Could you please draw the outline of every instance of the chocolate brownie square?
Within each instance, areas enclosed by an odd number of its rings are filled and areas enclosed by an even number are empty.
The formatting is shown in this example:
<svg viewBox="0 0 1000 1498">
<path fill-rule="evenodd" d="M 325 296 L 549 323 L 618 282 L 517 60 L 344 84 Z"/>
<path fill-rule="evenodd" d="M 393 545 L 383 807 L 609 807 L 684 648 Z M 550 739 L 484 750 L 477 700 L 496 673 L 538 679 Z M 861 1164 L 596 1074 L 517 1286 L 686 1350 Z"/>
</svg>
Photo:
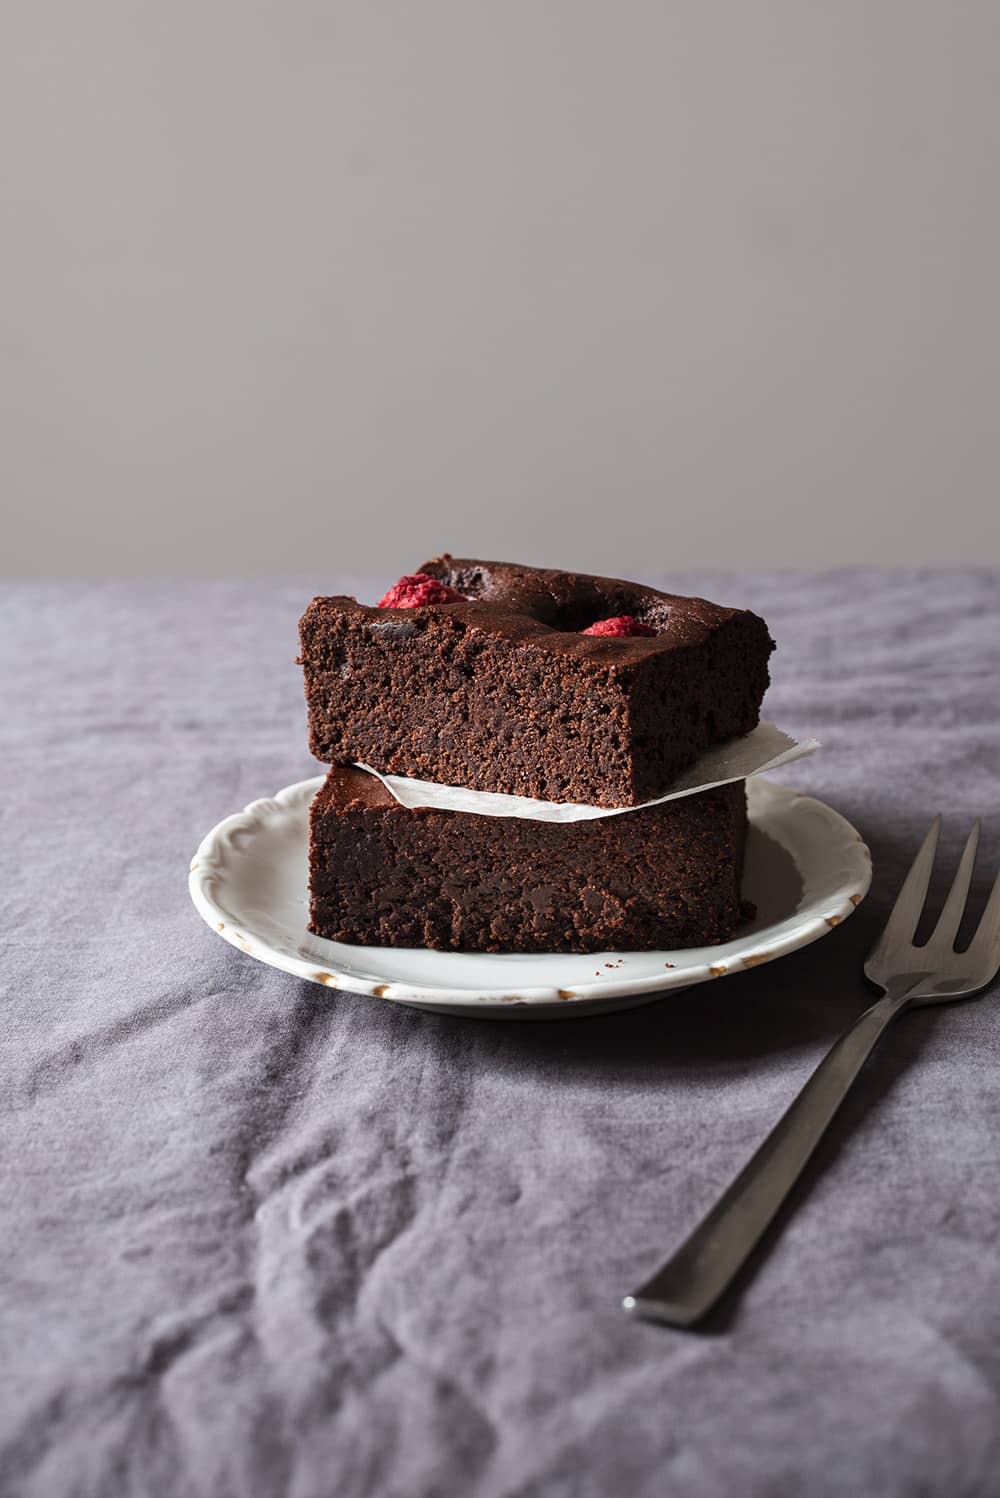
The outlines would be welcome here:
<svg viewBox="0 0 1000 1498">
<path fill-rule="evenodd" d="M 382 771 L 496 792 L 606 806 L 635 805 L 659 795 L 712 744 L 749 732 L 758 722 L 773 644 L 764 621 L 753 613 L 613 579 L 500 563 L 456 559 L 446 555 L 425 563 L 414 587 L 396 587 L 383 603 L 400 599 L 405 606 L 368 607 L 349 597 L 317 597 L 299 624 L 312 752 L 326 763 L 367 763 Z"/>
<path fill-rule="evenodd" d="M 319 936 L 349 944 L 496 952 L 574 952 L 658 950 L 716 944 L 732 937 L 744 913 L 740 893 L 747 820 L 743 781 L 616 816 L 565 824 L 401 806 L 377 778 L 353 767 L 333 767 L 312 805 L 310 837 L 310 930 Z"/>
</svg>

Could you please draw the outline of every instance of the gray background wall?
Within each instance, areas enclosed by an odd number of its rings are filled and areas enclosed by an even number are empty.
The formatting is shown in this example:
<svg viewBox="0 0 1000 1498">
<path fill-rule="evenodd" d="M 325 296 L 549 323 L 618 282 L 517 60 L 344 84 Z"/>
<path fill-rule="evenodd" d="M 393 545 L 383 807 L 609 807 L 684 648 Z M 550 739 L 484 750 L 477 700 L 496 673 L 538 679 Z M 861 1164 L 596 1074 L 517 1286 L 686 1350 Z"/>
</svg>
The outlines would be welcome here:
<svg viewBox="0 0 1000 1498">
<path fill-rule="evenodd" d="M 657 0 L 408 0 L 158 0 L 5 0 L 0 10 L 0 458 L 4 515 L 1 567 L 9 575 L 81 576 L 404 570 L 439 548 L 626 571 L 695 565 L 1000 562 L 998 398 L 1000 394 L 999 4 L 942 0 Z"/>
</svg>

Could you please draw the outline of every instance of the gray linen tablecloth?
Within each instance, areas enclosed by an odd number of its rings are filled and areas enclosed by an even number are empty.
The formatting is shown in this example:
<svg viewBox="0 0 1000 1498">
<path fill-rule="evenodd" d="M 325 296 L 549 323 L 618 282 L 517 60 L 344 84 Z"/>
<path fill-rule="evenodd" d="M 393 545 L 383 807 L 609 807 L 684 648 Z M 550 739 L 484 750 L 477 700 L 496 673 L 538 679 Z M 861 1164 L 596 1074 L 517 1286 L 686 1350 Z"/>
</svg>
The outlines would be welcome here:
<svg viewBox="0 0 1000 1498">
<path fill-rule="evenodd" d="M 767 714 L 796 735 L 818 734 L 824 752 L 784 773 L 855 821 L 874 851 L 876 884 L 856 916 L 822 942 L 776 964 L 614 1017 L 531 1024 L 444 1018 L 308 985 L 253 961 L 214 937 L 187 900 L 187 863 L 202 834 L 221 816 L 310 772 L 294 625 L 310 593 L 355 590 L 348 578 L 277 584 L 8 588 L 2 601 L 2 1224 L 0 1287 L 0 1492 L 37 1497 L 288 1495 L 771 1495 L 1000 1493 L 1000 1014 L 997 996 L 906 1017 L 868 1068 L 770 1252 L 700 1334 L 631 1322 L 619 1302 L 697 1220 L 775 1121 L 829 1043 L 869 1003 L 858 968 L 932 812 L 943 810 L 951 857 L 975 814 L 985 815 L 984 865 L 1000 861 L 1000 578 L 983 573 L 671 578 L 674 585 L 759 609 L 779 641 Z"/>
</svg>

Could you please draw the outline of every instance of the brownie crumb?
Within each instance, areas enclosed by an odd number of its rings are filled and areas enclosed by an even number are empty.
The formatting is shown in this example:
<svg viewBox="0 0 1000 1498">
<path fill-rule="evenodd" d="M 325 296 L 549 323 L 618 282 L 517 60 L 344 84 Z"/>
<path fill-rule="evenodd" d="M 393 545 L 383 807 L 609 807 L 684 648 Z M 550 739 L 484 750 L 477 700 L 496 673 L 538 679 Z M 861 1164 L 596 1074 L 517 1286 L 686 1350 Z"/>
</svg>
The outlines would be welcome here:
<svg viewBox="0 0 1000 1498">
<path fill-rule="evenodd" d="M 773 645 L 764 621 L 754 614 L 620 580 L 446 556 L 433 558 L 394 587 L 375 609 L 346 597 L 315 598 L 299 624 L 312 753 L 329 764 L 364 762 L 381 771 L 502 793 L 607 806 L 634 806 L 659 795 L 711 745 L 753 730 L 759 719 Z M 602 626 L 628 620 L 637 627 L 608 634 Z"/>
<path fill-rule="evenodd" d="M 658 950 L 715 944 L 732 937 L 741 919 L 740 890 L 747 822 L 744 784 L 739 782 L 619 816 L 565 824 L 401 806 L 377 778 L 352 767 L 333 767 L 312 806 L 310 845 L 310 931 L 329 939 L 350 944 L 498 952 L 582 952 Z M 604 969 L 617 970 L 623 959 L 607 962 Z"/>
</svg>

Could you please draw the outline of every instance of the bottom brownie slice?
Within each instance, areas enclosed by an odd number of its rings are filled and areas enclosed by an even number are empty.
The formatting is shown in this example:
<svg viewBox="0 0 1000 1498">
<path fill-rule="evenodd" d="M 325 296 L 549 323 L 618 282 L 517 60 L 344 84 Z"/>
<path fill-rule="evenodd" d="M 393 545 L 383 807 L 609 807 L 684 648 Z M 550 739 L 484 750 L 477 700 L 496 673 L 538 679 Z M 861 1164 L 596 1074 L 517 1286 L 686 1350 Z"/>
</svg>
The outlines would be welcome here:
<svg viewBox="0 0 1000 1498">
<path fill-rule="evenodd" d="M 354 768 L 332 767 L 311 808 L 310 863 L 310 931 L 332 940 L 351 944 L 499 952 L 570 952 L 650 950 L 707 945 L 730 939 L 747 908 L 739 900 L 747 822 L 743 781 L 626 814 L 564 825 L 401 806 L 377 778 Z"/>
</svg>

